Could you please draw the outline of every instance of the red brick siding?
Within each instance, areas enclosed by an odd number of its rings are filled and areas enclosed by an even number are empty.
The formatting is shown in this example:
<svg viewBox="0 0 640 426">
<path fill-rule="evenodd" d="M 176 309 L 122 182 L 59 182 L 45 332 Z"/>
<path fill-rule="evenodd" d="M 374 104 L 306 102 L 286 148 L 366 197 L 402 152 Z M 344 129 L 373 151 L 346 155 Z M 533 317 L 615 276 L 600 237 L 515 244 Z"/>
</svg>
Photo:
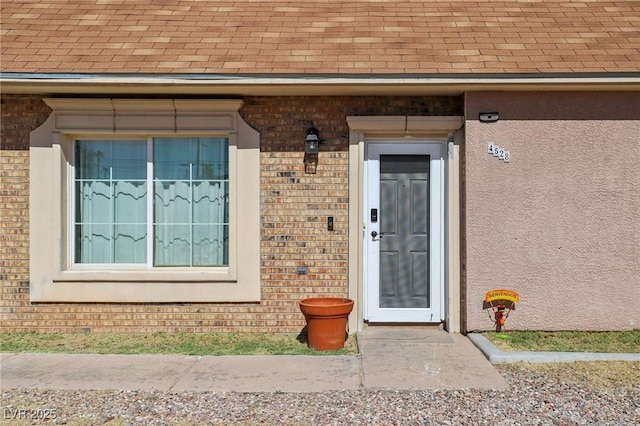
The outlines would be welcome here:
<svg viewBox="0 0 640 426">
<path fill-rule="evenodd" d="M 29 135 L 49 114 L 48 108 L 35 96 L 3 96 L 2 121 L 2 158 L 0 172 L 2 177 L 0 229 L 2 281 L 0 310 L 3 330 L 34 330 L 48 332 L 72 332 L 87 328 L 94 332 L 114 331 L 127 332 L 174 331 L 299 332 L 305 324 L 297 301 L 312 295 L 346 296 L 348 287 L 348 129 L 345 117 L 351 115 L 462 115 L 462 97 L 271 97 L 247 98 L 240 112 L 246 122 L 261 133 L 261 303 L 245 304 L 33 304 L 29 302 L 28 263 L 28 157 Z M 325 142 L 321 147 L 315 173 L 305 170 L 304 141 L 307 127 L 316 126 Z M 308 266 L 307 275 L 296 275 L 296 266 Z M 327 216 L 334 217 L 334 231 L 327 231 Z"/>
</svg>

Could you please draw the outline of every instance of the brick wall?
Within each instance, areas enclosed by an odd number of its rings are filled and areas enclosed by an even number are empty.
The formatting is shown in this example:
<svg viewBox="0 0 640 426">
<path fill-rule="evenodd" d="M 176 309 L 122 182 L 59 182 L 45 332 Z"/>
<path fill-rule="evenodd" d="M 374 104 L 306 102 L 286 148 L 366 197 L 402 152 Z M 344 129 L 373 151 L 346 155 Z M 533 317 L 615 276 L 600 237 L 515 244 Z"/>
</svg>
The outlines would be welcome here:
<svg viewBox="0 0 640 426">
<path fill-rule="evenodd" d="M 50 113 L 50 109 L 36 96 L 2 95 L 1 101 L 0 132 L 0 283 L 0 319 L 3 329 L 10 329 L 26 327 L 33 323 L 33 316 L 38 312 L 29 303 L 29 139 L 29 132 L 44 122 Z"/>
<path fill-rule="evenodd" d="M 305 324 L 297 302 L 306 297 L 320 295 L 348 296 L 348 129 L 345 118 L 349 115 L 462 115 L 462 97 L 271 97 L 247 98 L 240 112 L 246 122 L 261 133 L 261 303 L 252 304 L 30 304 L 28 292 L 28 161 L 29 133 L 46 119 L 50 111 L 37 96 L 2 96 L 2 133 L 0 237 L 0 277 L 2 281 L 0 309 L 3 330 L 27 330 L 69 332 L 90 328 L 92 332 L 115 331 L 139 332 L 158 331 L 176 331 L 299 332 Z M 316 168 L 305 162 L 304 141 L 307 128 L 317 126 L 323 139 Z M 327 231 L 328 216 L 334 217 L 334 231 Z M 307 266 L 307 275 L 296 274 L 297 266 Z"/>
</svg>

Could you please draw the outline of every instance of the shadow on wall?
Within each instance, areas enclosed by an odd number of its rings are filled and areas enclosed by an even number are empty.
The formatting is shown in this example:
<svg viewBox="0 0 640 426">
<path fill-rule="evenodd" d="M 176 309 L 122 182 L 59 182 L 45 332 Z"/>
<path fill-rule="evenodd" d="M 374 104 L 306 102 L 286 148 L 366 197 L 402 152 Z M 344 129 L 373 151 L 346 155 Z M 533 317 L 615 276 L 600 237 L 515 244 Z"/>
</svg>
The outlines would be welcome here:
<svg viewBox="0 0 640 426">
<path fill-rule="evenodd" d="M 478 119 L 480 112 L 497 111 L 500 115 L 500 120 L 638 120 L 640 116 L 640 92 L 534 92 L 530 93 L 520 92 L 489 92 L 467 94 L 466 119 Z"/>
</svg>

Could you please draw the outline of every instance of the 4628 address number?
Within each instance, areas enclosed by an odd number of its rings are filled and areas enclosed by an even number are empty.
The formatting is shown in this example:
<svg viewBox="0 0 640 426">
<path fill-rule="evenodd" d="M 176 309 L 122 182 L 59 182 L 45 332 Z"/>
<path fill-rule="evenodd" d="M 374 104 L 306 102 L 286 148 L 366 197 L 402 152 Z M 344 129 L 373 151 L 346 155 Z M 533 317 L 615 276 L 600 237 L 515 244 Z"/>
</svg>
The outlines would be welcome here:
<svg viewBox="0 0 640 426">
<path fill-rule="evenodd" d="M 488 146 L 488 153 L 494 156 L 495 157 L 497 157 L 505 162 L 509 162 L 511 157 L 510 152 L 504 149 L 493 143 L 489 143 Z"/>
</svg>

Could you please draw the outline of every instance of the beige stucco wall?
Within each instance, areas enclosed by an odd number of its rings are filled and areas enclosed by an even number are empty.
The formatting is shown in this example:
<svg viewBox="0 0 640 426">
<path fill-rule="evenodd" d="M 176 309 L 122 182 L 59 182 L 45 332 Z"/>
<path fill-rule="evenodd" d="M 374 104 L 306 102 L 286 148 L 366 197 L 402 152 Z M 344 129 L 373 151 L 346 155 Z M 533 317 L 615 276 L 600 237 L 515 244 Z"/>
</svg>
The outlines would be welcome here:
<svg viewBox="0 0 640 426">
<path fill-rule="evenodd" d="M 640 93 L 560 93 L 538 94 L 498 92 L 492 93 L 469 93 L 466 97 L 465 197 L 466 257 L 465 261 L 467 330 L 491 329 L 493 325 L 482 305 L 485 292 L 492 289 L 507 288 L 520 292 L 521 302 L 507 320 L 507 329 L 582 330 L 632 329 L 640 326 Z M 487 153 L 488 142 L 492 142 L 510 151 L 511 161 L 506 163 Z M 500 120 L 494 123 L 481 123 L 478 119 L 479 112 L 499 112 Z"/>
</svg>

